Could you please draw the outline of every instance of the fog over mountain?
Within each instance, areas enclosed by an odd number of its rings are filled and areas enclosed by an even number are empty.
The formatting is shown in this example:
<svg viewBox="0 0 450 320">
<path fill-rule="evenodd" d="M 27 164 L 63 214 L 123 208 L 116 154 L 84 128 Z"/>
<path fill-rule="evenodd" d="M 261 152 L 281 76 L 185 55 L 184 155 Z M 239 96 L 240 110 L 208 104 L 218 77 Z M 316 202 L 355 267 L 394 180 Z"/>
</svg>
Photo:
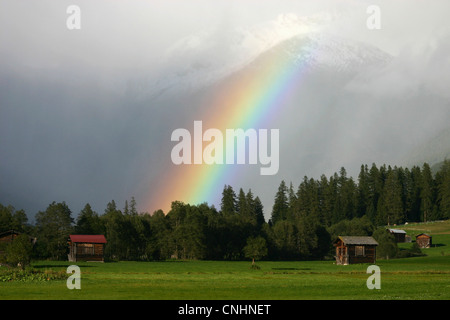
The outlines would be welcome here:
<svg viewBox="0 0 450 320">
<path fill-rule="evenodd" d="M 276 190 L 282 178 L 297 187 L 304 175 L 317 179 L 322 174 L 330 175 L 344 167 L 355 179 L 361 164 L 421 165 L 422 161 L 437 162 L 449 155 L 450 96 L 448 88 L 450 81 L 450 22 L 440 13 L 450 8 L 447 2 L 437 1 L 435 7 L 425 9 L 418 1 L 412 2 L 410 11 L 402 11 L 400 5 L 382 1 L 383 29 L 368 31 L 365 25 L 367 5 L 350 1 L 348 5 L 326 0 L 328 7 L 315 4 L 294 6 L 282 1 L 263 6 L 260 15 L 247 13 L 250 3 L 242 6 L 224 4 L 214 7 L 200 0 L 184 5 L 191 15 L 180 15 L 173 3 L 152 5 L 134 2 L 123 11 L 121 5 L 79 3 L 84 15 L 82 29 L 74 32 L 65 29 L 66 4 L 47 1 L 40 8 L 32 4 L 36 18 L 27 13 L 18 20 L 17 16 L 28 5 L 24 2 L 2 1 L 0 5 L 0 114 L 0 203 L 26 210 L 30 217 L 53 201 L 66 201 L 75 216 L 88 201 L 99 214 L 113 198 L 121 208 L 125 200 L 135 196 L 140 211 L 153 210 L 139 206 L 159 184 L 160 173 L 170 169 L 171 131 L 199 118 L 206 111 L 204 101 L 244 75 L 253 75 L 270 61 L 282 57 L 305 65 L 305 73 L 289 101 L 270 123 L 271 128 L 280 128 L 280 170 L 276 176 L 259 176 L 256 166 L 242 172 L 234 187 L 249 188 L 261 198 L 268 218 Z M 423 27 L 415 26 L 410 17 L 418 17 L 421 11 Z M 188 22 L 201 16 L 202 9 L 206 14 L 203 22 Z M 171 11 L 179 19 L 168 21 Z M 109 12 L 111 16 L 95 16 L 101 12 Z M 402 20 L 409 30 L 397 26 Z"/>
</svg>

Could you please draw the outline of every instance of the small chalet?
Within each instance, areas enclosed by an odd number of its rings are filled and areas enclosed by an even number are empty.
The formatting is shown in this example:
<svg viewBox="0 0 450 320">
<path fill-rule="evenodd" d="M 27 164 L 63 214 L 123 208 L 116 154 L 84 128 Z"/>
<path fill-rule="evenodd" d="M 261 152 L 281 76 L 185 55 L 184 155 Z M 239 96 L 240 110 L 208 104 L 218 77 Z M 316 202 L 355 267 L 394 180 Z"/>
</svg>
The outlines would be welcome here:
<svg viewBox="0 0 450 320">
<path fill-rule="evenodd" d="M 95 261 L 104 262 L 104 247 L 107 242 L 104 235 L 70 235 L 68 242 L 69 248 L 68 260 L 72 262 L 81 261 Z"/>
<path fill-rule="evenodd" d="M 7 244 L 8 244 L 15 240 L 14 239 L 18 237 L 21 233 L 14 230 L 10 230 L 0 234 L 0 254 L 3 254 Z M 29 237 L 30 241 L 33 245 L 36 243 L 36 238 Z"/>
<path fill-rule="evenodd" d="M 422 234 L 416 235 L 416 242 L 420 248 L 430 248 L 432 244 L 432 237 L 429 235 L 425 233 L 420 233 Z"/>
<path fill-rule="evenodd" d="M 360 263 L 370 263 L 375 264 L 376 260 L 376 248 L 378 244 L 376 240 L 372 237 L 366 236 L 339 236 L 333 243 L 336 249 L 336 264 L 340 265 L 344 265 Z"/>
<path fill-rule="evenodd" d="M 406 242 L 406 233 L 404 230 L 396 229 L 387 229 L 388 232 L 394 236 L 396 242 L 398 243 L 402 243 Z"/>
</svg>

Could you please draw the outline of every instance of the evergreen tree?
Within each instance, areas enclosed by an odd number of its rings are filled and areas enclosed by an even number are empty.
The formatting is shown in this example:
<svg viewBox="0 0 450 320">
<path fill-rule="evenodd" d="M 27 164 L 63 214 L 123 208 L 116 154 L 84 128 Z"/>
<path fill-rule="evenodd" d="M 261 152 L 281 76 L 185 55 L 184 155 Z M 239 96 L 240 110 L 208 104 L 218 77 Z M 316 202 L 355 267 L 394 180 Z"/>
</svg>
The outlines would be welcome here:
<svg viewBox="0 0 450 320">
<path fill-rule="evenodd" d="M 336 213 L 339 220 L 346 219 L 350 219 L 356 216 L 356 208 L 357 210 L 356 197 L 357 194 L 356 189 L 356 185 L 353 178 L 347 178 L 347 172 L 343 166 L 340 170 L 339 176 L 337 179 L 337 184 L 338 190 L 336 202 Z"/>
<path fill-rule="evenodd" d="M 436 175 L 436 179 L 438 194 L 439 214 L 439 218 L 446 219 L 450 219 L 450 160 L 445 160 L 441 168 Z"/>
<path fill-rule="evenodd" d="M 375 221 L 376 219 L 378 208 L 379 199 L 381 195 L 382 189 L 382 181 L 379 170 L 375 164 L 373 163 L 370 170 L 369 169 L 368 180 L 369 196 L 366 214 L 370 219 L 371 221 Z"/>
<path fill-rule="evenodd" d="M 78 216 L 75 228 L 75 233 L 80 234 L 104 234 L 105 231 L 103 226 L 97 213 L 93 211 L 89 203 L 88 202 L 80 212 Z"/>
<path fill-rule="evenodd" d="M 298 211 L 298 200 L 294 190 L 292 182 L 291 181 L 290 186 L 288 192 L 288 208 L 287 219 L 291 220 L 294 219 L 295 216 L 297 211 Z"/>
<path fill-rule="evenodd" d="M 387 225 L 396 224 L 400 223 L 404 221 L 403 207 L 402 200 L 402 189 L 398 179 L 398 176 L 396 170 L 392 170 L 389 166 L 387 173 L 387 177 L 384 186 L 380 205 L 378 209 L 379 214 L 378 217 L 378 221 L 382 223 L 386 223 Z"/>
<path fill-rule="evenodd" d="M 411 170 L 411 188 L 410 192 L 411 192 L 410 196 L 411 206 L 409 212 L 409 216 L 407 217 L 408 221 L 417 221 L 417 222 L 421 220 L 421 200 L 420 196 L 421 192 L 422 177 L 422 173 L 420 167 L 414 166 Z"/>
<path fill-rule="evenodd" d="M 248 202 L 247 196 L 246 195 L 242 188 L 240 188 L 237 201 L 237 212 L 243 217 L 251 218 L 250 208 L 250 204 Z"/>
<path fill-rule="evenodd" d="M 434 193 L 433 178 L 431 172 L 430 166 L 426 163 L 424 163 L 422 171 L 422 176 L 420 196 L 421 200 L 421 214 L 423 222 L 427 222 L 430 218 L 433 211 L 434 201 Z"/>
<path fill-rule="evenodd" d="M 105 236 L 107 240 L 107 243 L 105 247 L 105 257 L 115 260 L 125 259 L 127 256 L 127 244 L 128 238 L 127 231 L 125 227 L 125 220 L 123 215 L 121 211 L 117 209 L 116 202 L 113 200 L 108 203 L 103 215 L 101 217 L 102 222 L 105 227 Z"/>
<path fill-rule="evenodd" d="M 325 175 L 321 175 L 321 178 L 319 184 L 320 202 L 320 206 L 322 221 L 325 226 L 330 226 L 333 220 L 332 214 L 334 210 L 334 195 L 333 188 L 331 184 Z"/>
<path fill-rule="evenodd" d="M 133 215 L 137 215 L 138 213 L 137 208 L 137 204 L 135 199 L 134 196 L 132 196 L 130 202 L 130 214 Z"/>
<path fill-rule="evenodd" d="M 279 221 L 287 219 L 288 207 L 287 189 L 284 179 L 280 184 L 280 185 L 276 194 L 274 203 L 272 211 L 272 216 L 271 220 L 273 224 L 275 224 Z"/>
<path fill-rule="evenodd" d="M 124 215 L 128 215 L 129 213 L 129 207 L 128 202 L 129 201 L 125 200 L 125 204 L 124 206 L 123 213 Z"/>
<path fill-rule="evenodd" d="M 305 176 L 302 182 L 299 186 L 296 197 L 297 199 L 297 212 L 296 217 L 313 216 L 319 218 L 320 213 L 319 192 L 319 184 L 313 179 L 309 179 Z"/>
<path fill-rule="evenodd" d="M 371 197 L 369 183 L 369 173 L 367 165 L 361 165 L 360 172 L 358 176 L 357 199 L 357 204 L 356 217 L 360 217 L 364 215 L 368 212 L 368 208 L 370 207 L 370 203 Z"/>
<path fill-rule="evenodd" d="M 232 215 L 236 213 L 237 211 L 236 195 L 232 187 L 228 185 L 225 185 L 222 194 L 221 206 L 221 210 L 222 214 L 227 215 Z"/>
<path fill-rule="evenodd" d="M 257 225 L 256 216 L 255 206 L 256 206 L 254 197 L 252 192 L 250 188 L 249 190 L 245 196 L 245 200 L 248 208 L 246 211 L 247 218 L 252 224 Z"/>
<path fill-rule="evenodd" d="M 259 197 L 258 196 L 255 198 L 254 205 L 254 212 L 256 219 L 257 224 L 260 228 L 264 223 L 265 221 L 262 202 L 261 201 Z"/>
</svg>

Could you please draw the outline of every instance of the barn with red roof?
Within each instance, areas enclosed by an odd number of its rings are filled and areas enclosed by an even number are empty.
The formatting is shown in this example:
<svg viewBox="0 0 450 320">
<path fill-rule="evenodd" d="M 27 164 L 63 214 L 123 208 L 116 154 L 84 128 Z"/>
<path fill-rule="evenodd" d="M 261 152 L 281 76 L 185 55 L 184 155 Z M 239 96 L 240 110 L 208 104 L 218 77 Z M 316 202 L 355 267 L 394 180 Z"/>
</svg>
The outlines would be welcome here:
<svg viewBox="0 0 450 320">
<path fill-rule="evenodd" d="M 95 261 L 104 262 L 104 249 L 107 242 L 104 235 L 70 235 L 68 240 L 69 248 L 68 260 L 72 262 L 83 261 Z"/>
</svg>

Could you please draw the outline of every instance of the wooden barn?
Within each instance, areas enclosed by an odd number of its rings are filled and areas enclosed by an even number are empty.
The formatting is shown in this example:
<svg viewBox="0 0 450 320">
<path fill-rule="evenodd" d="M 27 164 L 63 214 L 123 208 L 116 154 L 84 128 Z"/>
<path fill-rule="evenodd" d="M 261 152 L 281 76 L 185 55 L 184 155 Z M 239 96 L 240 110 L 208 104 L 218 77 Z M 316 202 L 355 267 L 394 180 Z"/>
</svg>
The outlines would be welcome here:
<svg viewBox="0 0 450 320">
<path fill-rule="evenodd" d="M 336 249 L 336 264 L 340 265 L 344 265 L 360 263 L 370 263 L 375 264 L 376 260 L 376 248 L 378 244 L 374 238 L 366 236 L 339 236 L 333 243 Z"/>
<path fill-rule="evenodd" d="M 387 229 L 388 232 L 394 236 L 396 242 L 398 243 L 402 243 L 406 242 L 406 233 L 404 230 L 396 229 Z"/>
<path fill-rule="evenodd" d="M 420 248 L 430 248 L 432 244 L 432 237 L 429 235 L 425 233 L 420 233 L 422 234 L 416 235 L 416 242 Z"/>
<path fill-rule="evenodd" d="M 95 261 L 104 262 L 104 247 L 107 242 L 104 235 L 70 235 L 68 242 L 69 248 L 68 260 L 72 262 L 81 261 Z"/>
<path fill-rule="evenodd" d="M 20 233 L 14 230 L 11 230 L 4 232 L 0 234 L 0 243 L 9 243 L 13 241 Z"/>
<path fill-rule="evenodd" d="M 20 232 L 13 230 L 9 230 L 0 234 L 0 254 L 3 254 L 7 245 L 10 243 L 21 234 Z M 31 243 L 34 245 L 36 241 L 36 238 L 29 237 Z"/>
</svg>

